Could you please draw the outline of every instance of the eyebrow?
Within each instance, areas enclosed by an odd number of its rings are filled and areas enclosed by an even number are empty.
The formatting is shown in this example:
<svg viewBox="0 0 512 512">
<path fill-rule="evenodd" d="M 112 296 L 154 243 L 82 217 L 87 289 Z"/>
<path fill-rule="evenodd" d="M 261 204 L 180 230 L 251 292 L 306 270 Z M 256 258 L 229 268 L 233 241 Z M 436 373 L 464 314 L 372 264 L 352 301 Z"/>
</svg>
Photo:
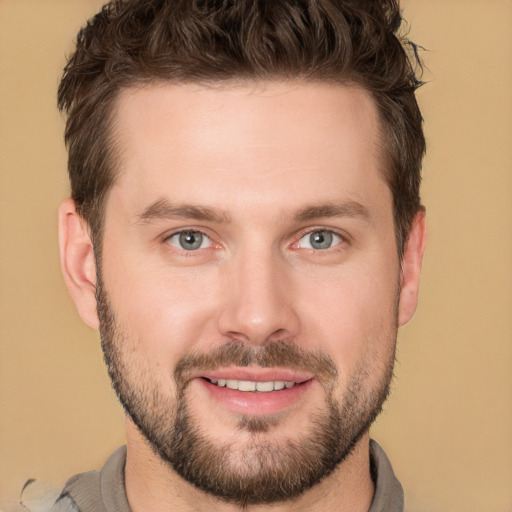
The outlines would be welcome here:
<svg viewBox="0 0 512 512">
<path fill-rule="evenodd" d="M 360 218 L 367 221 L 371 218 L 367 207 L 353 200 L 348 200 L 341 202 L 336 202 L 322 203 L 318 205 L 309 206 L 302 209 L 294 216 L 296 221 L 301 222 L 309 221 L 319 218 L 328 218 L 341 217 Z"/>
<path fill-rule="evenodd" d="M 173 204 L 166 199 L 161 199 L 153 203 L 137 216 L 137 223 L 150 223 L 155 220 L 180 218 L 226 224 L 232 221 L 231 217 L 228 212 L 208 207 L 189 204 Z M 354 218 L 360 218 L 364 220 L 369 220 L 370 216 L 368 209 L 364 205 L 352 200 L 347 201 L 322 203 L 317 205 L 306 206 L 291 216 L 297 222 L 305 222 L 321 218 L 347 217 Z"/>
<path fill-rule="evenodd" d="M 188 204 L 172 204 L 166 199 L 161 199 L 148 206 L 142 213 L 137 216 L 137 223 L 149 223 L 155 220 L 178 218 L 221 223 L 227 223 L 231 222 L 231 218 L 228 213 L 207 207 L 199 206 Z"/>
</svg>

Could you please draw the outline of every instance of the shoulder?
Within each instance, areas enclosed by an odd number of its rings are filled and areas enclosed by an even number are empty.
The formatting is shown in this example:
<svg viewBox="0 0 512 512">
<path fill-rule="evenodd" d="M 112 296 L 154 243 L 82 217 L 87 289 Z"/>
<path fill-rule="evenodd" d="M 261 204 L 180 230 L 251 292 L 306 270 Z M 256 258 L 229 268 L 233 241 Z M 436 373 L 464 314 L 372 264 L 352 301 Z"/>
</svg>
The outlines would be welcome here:
<svg viewBox="0 0 512 512">
<path fill-rule="evenodd" d="M 130 512 L 126 497 L 124 482 L 124 469 L 126 457 L 126 447 L 123 446 L 114 451 L 100 471 L 90 471 L 77 474 L 68 479 L 63 488 L 56 487 L 37 480 L 31 479 L 26 482 L 22 490 L 19 502 L 8 506 L 0 507 L 0 512 Z"/>
<path fill-rule="evenodd" d="M 24 485 L 21 492 L 19 501 L 14 503 L 2 504 L 0 507 L 0 512 L 79 512 L 77 508 L 70 497 L 64 494 L 62 488 L 40 481 L 33 479 L 29 479 Z"/>
</svg>

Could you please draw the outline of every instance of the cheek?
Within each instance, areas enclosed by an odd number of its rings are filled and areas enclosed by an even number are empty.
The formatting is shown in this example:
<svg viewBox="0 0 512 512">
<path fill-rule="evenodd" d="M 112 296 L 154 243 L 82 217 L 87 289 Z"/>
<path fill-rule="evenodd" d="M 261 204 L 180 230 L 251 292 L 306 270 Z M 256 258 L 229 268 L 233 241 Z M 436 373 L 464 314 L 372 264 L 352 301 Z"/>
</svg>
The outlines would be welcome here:
<svg viewBox="0 0 512 512">
<path fill-rule="evenodd" d="M 204 287 L 204 277 L 193 271 L 177 272 L 163 266 L 151 266 L 143 261 L 132 261 L 117 259 L 114 265 L 104 261 L 104 282 L 119 325 L 136 351 L 144 350 L 144 358 L 171 365 L 201 339 L 214 339 L 215 327 L 215 315 L 214 306 L 216 302 L 212 286 Z"/>
<path fill-rule="evenodd" d="M 388 354 L 393 350 L 396 334 L 397 321 L 396 312 L 397 288 L 397 278 L 393 269 L 378 273 L 379 277 L 368 270 L 359 269 L 353 272 L 344 271 L 337 274 L 332 274 L 328 279 L 323 281 L 323 286 L 306 286 L 300 295 L 308 298 L 302 305 L 302 321 L 304 339 L 316 349 L 324 350 L 333 357 L 338 365 L 341 376 L 350 374 L 355 368 L 365 364 L 370 360 L 388 360 Z"/>
</svg>

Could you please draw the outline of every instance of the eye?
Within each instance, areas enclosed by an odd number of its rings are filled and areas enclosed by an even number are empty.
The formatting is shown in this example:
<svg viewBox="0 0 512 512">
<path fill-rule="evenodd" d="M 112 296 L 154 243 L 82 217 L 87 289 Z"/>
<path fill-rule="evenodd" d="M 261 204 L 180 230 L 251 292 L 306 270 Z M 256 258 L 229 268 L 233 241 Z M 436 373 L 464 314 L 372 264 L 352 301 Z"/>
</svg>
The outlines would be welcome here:
<svg viewBox="0 0 512 512">
<path fill-rule="evenodd" d="M 325 250 L 334 247 L 342 242 L 342 237 L 334 232 L 327 230 L 318 230 L 306 234 L 298 241 L 297 247 L 317 250 Z"/>
<path fill-rule="evenodd" d="M 206 248 L 211 245 L 211 241 L 209 237 L 203 233 L 198 231 L 187 230 L 176 233 L 167 238 L 166 242 L 175 247 L 187 251 L 194 251 Z"/>
</svg>

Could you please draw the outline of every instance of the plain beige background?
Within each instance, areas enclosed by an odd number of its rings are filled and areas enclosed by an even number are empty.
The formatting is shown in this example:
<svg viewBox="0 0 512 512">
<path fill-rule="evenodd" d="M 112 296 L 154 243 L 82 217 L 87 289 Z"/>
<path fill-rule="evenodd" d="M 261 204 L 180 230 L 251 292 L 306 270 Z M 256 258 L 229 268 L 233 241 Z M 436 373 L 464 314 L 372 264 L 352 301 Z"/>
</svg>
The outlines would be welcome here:
<svg viewBox="0 0 512 512">
<path fill-rule="evenodd" d="M 430 82 L 419 92 L 430 151 L 425 163 L 423 195 L 429 218 L 429 246 L 425 261 L 419 310 L 413 322 L 400 332 L 397 372 L 393 393 L 372 434 L 385 448 L 405 489 L 407 510 L 417 512 L 512 512 L 512 9 L 512 0 L 406 0 L 402 7 L 411 27 L 411 38 L 430 50 L 423 54 L 429 69 L 424 77 Z M 1 246 L 0 273 L 0 499 L 15 500 L 25 479 L 35 477 L 59 483 L 75 472 L 99 467 L 114 447 L 123 442 L 123 415 L 109 386 L 96 333 L 82 325 L 64 289 L 58 265 L 56 215 L 58 204 L 67 194 L 66 157 L 62 141 L 63 123 L 54 105 L 59 75 L 79 26 L 102 4 L 100 0 L 0 0 L 0 242 Z"/>
</svg>

